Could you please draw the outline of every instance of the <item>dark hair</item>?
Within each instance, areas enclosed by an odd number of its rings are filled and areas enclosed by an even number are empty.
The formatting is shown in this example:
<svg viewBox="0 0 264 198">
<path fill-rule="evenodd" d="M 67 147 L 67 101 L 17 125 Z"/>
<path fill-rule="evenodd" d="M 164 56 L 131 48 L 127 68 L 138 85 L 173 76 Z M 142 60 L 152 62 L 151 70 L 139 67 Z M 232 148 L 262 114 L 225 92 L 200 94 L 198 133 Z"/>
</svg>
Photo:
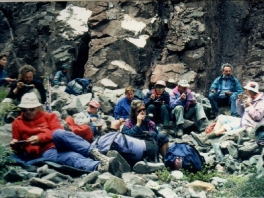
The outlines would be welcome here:
<svg viewBox="0 0 264 198">
<path fill-rule="evenodd" d="M 133 100 L 131 103 L 130 119 L 131 121 L 133 121 L 131 122 L 135 124 L 137 120 L 136 115 L 136 109 L 141 106 L 145 106 L 145 104 L 140 100 Z"/>
<path fill-rule="evenodd" d="M 23 66 L 19 69 L 18 80 L 22 80 L 23 77 L 26 73 L 31 72 L 33 73 L 33 76 L 35 74 L 36 70 L 33 66 L 29 65 L 25 65 Z"/>
<path fill-rule="evenodd" d="M 7 55 L 5 54 L 1 54 L 0 56 L 0 60 L 1 59 L 5 57 L 7 58 Z"/>
</svg>

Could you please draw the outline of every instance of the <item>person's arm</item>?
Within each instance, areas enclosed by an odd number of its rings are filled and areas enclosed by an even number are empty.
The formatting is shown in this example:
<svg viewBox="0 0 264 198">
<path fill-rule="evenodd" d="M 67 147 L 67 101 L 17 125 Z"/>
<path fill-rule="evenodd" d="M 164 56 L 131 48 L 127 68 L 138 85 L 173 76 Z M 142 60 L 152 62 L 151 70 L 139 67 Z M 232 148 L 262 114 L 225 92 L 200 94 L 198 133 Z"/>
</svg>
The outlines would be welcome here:
<svg viewBox="0 0 264 198">
<path fill-rule="evenodd" d="M 135 126 L 131 128 L 125 124 L 123 128 L 122 129 L 122 133 L 133 136 L 134 135 L 138 135 L 142 134 L 142 131 L 139 129 L 141 128 L 136 125 Z"/>
<path fill-rule="evenodd" d="M 122 100 L 118 101 L 114 110 L 114 118 L 117 120 L 119 120 L 120 116 L 121 117 L 120 113 L 121 109 L 120 111 L 122 101 L 120 101 Z"/>
<path fill-rule="evenodd" d="M 143 100 L 144 104 L 147 106 L 152 103 L 153 103 L 154 100 L 150 98 L 152 97 L 149 97 L 153 94 L 152 91 L 149 91 L 146 95 Z"/>
<path fill-rule="evenodd" d="M 163 104 L 166 105 L 168 108 L 170 104 L 170 97 L 169 93 L 164 91 L 163 95 L 162 93 L 162 98 L 160 100 L 165 103 Z"/>
<path fill-rule="evenodd" d="M 180 97 L 176 97 L 178 96 L 174 94 L 170 96 L 170 107 L 169 105 L 170 109 L 173 109 L 177 106 L 183 106 L 183 99 L 182 101 Z"/>
<path fill-rule="evenodd" d="M 239 115 L 242 116 L 244 112 L 245 107 L 244 106 L 244 101 L 240 99 L 237 99 L 236 102 L 236 110 Z"/>
<path fill-rule="evenodd" d="M 41 103 L 44 104 L 45 104 L 47 98 L 46 97 L 46 91 L 42 82 L 38 81 L 33 81 L 33 85 L 34 84 L 36 89 L 39 91 L 41 98 Z"/>
<path fill-rule="evenodd" d="M 18 93 L 17 90 L 18 92 L 17 88 L 18 90 L 17 85 L 18 82 L 13 82 L 11 85 L 10 90 L 7 96 L 5 97 L 8 98 L 17 99 L 18 95 L 16 94 Z"/>
<path fill-rule="evenodd" d="M 58 73 L 57 71 L 53 80 L 53 84 L 56 85 L 60 85 L 61 84 L 60 79 L 60 71 L 58 71 Z"/>
<path fill-rule="evenodd" d="M 218 91 L 219 78 L 221 77 L 217 77 L 213 82 L 209 90 L 209 93 L 216 93 L 217 89 Z"/>
<path fill-rule="evenodd" d="M 256 102 L 258 103 L 254 106 L 252 105 L 250 105 L 246 107 L 245 108 L 245 113 L 246 113 L 256 122 L 260 121 L 264 116 L 264 97 L 263 99 L 259 99 L 261 100 Z"/>
</svg>

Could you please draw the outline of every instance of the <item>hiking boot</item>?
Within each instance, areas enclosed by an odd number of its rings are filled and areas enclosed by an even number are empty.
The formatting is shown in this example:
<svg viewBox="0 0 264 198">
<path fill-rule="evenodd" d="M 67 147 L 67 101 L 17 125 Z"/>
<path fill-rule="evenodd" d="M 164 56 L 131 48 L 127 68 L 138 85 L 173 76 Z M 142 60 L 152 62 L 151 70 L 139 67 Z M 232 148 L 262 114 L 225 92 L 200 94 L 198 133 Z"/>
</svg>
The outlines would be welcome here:
<svg viewBox="0 0 264 198">
<path fill-rule="evenodd" d="M 182 137 L 184 133 L 183 130 L 182 125 L 177 125 L 176 130 L 176 136 L 181 137 Z"/>
<path fill-rule="evenodd" d="M 197 125 L 199 126 L 197 126 L 199 133 L 200 131 L 200 133 L 205 131 L 205 130 L 208 125 L 208 123 L 206 119 L 202 119 L 200 120 L 199 120 Z"/>
<path fill-rule="evenodd" d="M 199 146 L 207 146 L 206 143 L 206 142 L 208 139 L 209 138 L 205 135 L 204 135 L 200 137 L 195 133 L 193 132 L 191 132 L 192 137 L 195 139 Z"/>
<path fill-rule="evenodd" d="M 101 172 L 109 172 L 114 175 L 118 175 L 119 173 L 119 162 L 117 158 L 110 158 L 100 153 L 98 149 L 94 148 L 93 148 L 90 153 L 90 154 L 95 160 L 100 161 L 101 161 L 101 164 L 98 165 L 98 171 Z"/>
<path fill-rule="evenodd" d="M 164 169 L 165 167 L 164 163 L 153 163 L 142 161 L 140 161 L 136 163 L 133 168 L 133 171 L 137 172 L 135 173 L 144 174 L 151 173 L 156 171 Z"/>
</svg>

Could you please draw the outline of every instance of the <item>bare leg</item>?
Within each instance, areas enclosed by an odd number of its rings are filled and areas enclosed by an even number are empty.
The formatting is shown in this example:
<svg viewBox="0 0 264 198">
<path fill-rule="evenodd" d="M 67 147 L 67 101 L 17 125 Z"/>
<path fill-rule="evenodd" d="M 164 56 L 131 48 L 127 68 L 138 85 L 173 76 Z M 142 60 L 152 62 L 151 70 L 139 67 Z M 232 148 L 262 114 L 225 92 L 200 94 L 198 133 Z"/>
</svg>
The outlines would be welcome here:
<svg viewBox="0 0 264 198">
<path fill-rule="evenodd" d="M 164 155 L 165 156 L 167 151 L 169 147 L 169 143 L 165 143 L 160 149 L 160 153 L 164 159 Z"/>
<path fill-rule="evenodd" d="M 226 133 L 226 129 L 222 127 L 214 131 L 215 135 L 217 136 L 222 135 L 225 131 Z"/>
<path fill-rule="evenodd" d="M 214 130 L 215 131 L 221 128 L 222 126 L 221 122 L 220 122 L 218 118 L 217 121 L 215 125 Z"/>
</svg>

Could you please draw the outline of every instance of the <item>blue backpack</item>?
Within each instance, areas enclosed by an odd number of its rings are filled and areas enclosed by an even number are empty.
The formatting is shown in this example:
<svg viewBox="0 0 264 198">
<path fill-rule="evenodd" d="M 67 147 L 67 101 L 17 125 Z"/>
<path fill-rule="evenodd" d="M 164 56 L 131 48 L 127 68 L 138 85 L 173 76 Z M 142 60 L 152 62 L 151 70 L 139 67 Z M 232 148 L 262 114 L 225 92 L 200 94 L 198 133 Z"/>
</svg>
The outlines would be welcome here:
<svg viewBox="0 0 264 198">
<path fill-rule="evenodd" d="M 178 167 L 182 168 L 191 172 L 195 172 L 200 171 L 203 167 L 205 161 L 204 159 L 194 147 L 186 143 L 175 143 L 175 144 L 169 147 L 164 158 L 164 163 L 166 167 L 170 167 L 172 170 L 175 169 L 175 163 L 178 163 Z"/>
<path fill-rule="evenodd" d="M 79 95 L 88 93 L 92 93 L 92 84 L 90 79 L 82 78 L 77 78 L 69 82 L 66 88 L 65 92 L 69 93 L 67 94 Z"/>
</svg>

